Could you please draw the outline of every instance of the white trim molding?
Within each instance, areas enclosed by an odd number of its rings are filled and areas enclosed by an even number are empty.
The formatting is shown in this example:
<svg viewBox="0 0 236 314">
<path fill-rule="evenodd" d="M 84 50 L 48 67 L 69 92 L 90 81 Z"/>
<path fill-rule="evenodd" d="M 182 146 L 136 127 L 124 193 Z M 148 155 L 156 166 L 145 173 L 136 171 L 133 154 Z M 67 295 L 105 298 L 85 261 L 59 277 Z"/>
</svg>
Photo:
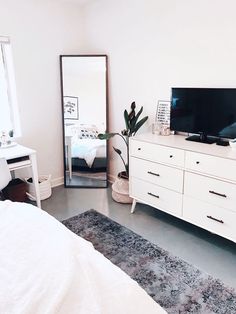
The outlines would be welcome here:
<svg viewBox="0 0 236 314">
<path fill-rule="evenodd" d="M 51 180 L 51 184 L 52 188 L 59 186 L 64 184 L 64 177 L 58 177 L 60 178 L 55 178 Z"/>
</svg>

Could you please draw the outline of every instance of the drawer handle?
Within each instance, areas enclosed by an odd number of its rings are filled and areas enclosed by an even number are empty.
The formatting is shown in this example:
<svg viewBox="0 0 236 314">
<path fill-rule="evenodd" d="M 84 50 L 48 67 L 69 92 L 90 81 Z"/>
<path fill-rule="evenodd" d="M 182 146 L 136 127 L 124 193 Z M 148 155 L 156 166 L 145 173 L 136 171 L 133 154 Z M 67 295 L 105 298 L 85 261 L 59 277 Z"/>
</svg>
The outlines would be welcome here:
<svg viewBox="0 0 236 314">
<path fill-rule="evenodd" d="M 150 192 L 147 193 L 147 194 L 154 197 L 159 199 L 159 196 Z"/>
<path fill-rule="evenodd" d="M 215 218 L 211 216 L 207 216 L 207 218 L 208 218 L 215 221 L 223 224 L 224 222 L 225 221 L 221 220 Z"/>
<path fill-rule="evenodd" d="M 196 164 L 200 164 L 200 162 L 198 161 L 196 161 Z"/>
<path fill-rule="evenodd" d="M 168 156 L 171 158 L 173 158 L 173 155 Z"/>
<path fill-rule="evenodd" d="M 209 193 L 219 196 L 226 198 L 227 196 L 224 194 L 218 193 L 214 191 L 211 191 L 210 189 Z"/>
<path fill-rule="evenodd" d="M 146 173 L 156 176 L 158 176 L 159 178 L 160 174 L 149 171 Z"/>
<path fill-rule="evenodd" d="M 139 146 L 138 150 L 140 151 L 141 149 Z"/>
</svg>

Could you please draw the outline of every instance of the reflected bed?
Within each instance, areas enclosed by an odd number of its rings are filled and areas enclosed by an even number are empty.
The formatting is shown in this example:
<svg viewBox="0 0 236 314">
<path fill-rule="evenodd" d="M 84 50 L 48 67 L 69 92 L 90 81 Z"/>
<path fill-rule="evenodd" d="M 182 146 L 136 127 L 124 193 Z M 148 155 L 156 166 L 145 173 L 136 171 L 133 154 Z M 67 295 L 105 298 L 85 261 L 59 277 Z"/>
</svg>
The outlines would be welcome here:
<svg viewBox="0 0 236 314">
<path fill-rule="evenodd" d="M 74 125 L 66 125 L 66 132 L 67 160 L 67 167 L 69 171 L 70 178 L 72 178 L 72 172 L 77 173 L 81 171 L 90 173 L 91 172 L 106 172 L 107 168 L 107 150 L 106 141 L 98 140 L 97 136 L 99 132 L 99 128 L 95 125 L 72 124 Z M 106 178 L 106 176 L 103 177 Z"/>
<path fill-rule="evenodd" d="M 83 166 L 87 165 L 87 168 L 91 168 L 89 169 L 95 168 L 95 162 L 94 164 L 95 159 L 99 159 L 101 163 L 101 167 L 106 167 L 106 142 L 98 139 L 75 139 L 72 143 L 72 167 L 76 164 L 75 160 L 73 163 L 73 160 L 80 159 L 85 160 L 86 164 Z M 98 168 L 98 164 L 97 163 L 96 168 Z"/>
</svg>

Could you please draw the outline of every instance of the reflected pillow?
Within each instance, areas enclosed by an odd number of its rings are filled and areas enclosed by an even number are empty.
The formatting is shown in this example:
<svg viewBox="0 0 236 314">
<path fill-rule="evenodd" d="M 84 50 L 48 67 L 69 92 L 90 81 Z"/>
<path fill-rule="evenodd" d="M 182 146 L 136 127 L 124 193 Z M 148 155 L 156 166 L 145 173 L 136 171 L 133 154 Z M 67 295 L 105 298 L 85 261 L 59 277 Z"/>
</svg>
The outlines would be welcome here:
<svg viewBox="0 0 236 314">
<path fill-rule="evenodd" d="M 99 133 L 99 131 L 96 125 L 92 124 L 80 124 L 80 126 L 78 132 L 78 138 L 81 139 L 96 139 Z"/>
<path fill-rule="evenodd" d="M 73 140 L 75 141 L 78 139 L 97 139 L 98 134 L 100 133 L 97 126 L 92 124 L 88 125 L 84 124 L 72 124 L 74 125 L 66 126 L 66 135 L 70 135 L 73 136 Z"/>
<path fill-rule="evenodd" d="M 98 135 L 98 131 L 96 129 L 90 128 L 92 129 L 85 128 L 81 128 L 80 130 L 80 134 L 79 138 L 82 139 L 96 139 Z"/>
</svg>

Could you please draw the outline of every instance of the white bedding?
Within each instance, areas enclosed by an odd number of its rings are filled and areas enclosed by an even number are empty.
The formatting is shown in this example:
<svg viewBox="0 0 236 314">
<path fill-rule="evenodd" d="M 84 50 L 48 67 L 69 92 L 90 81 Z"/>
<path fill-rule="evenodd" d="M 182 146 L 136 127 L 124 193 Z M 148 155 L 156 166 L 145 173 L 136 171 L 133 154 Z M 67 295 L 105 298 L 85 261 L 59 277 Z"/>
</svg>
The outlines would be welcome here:
<svg viewBox="0 0 236 314">
<path fill-rule="evenodd" d="M 13 203 L 9 201 L 0 201 L 0 313 L 9 314 L 45 314 L 49 313 L 68 314 L 142 314 L 167 313 L 149 297 L 143 289 L 127 275 L 98 252 L 93 247 L 90 243 L 72 233 L 58 221 L 38 208 L 28 204 L 18 203 Z"/>
<path fill-rule="evenodd" d="M 106 156 L 106 142 L 102 140 L 96 139 L 77 139 L 72 141 L 72 157 L 80 158 L 85 160 L 89 168 L 90 167 L 91 168 L 93 164 L 95 158 L 105 158 Z"/>
</svg>

